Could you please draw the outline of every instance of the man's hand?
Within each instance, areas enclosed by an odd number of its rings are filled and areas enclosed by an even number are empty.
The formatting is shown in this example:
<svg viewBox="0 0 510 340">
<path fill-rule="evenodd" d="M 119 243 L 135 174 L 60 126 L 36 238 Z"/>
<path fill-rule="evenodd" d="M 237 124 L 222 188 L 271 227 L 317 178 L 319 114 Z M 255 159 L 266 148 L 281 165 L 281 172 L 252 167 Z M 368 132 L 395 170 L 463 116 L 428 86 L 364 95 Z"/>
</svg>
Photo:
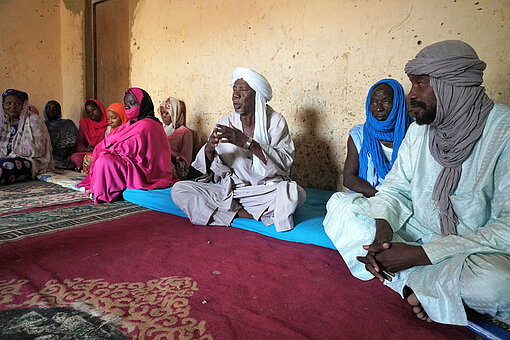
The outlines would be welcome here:
<svg viewBox="0 0 510 340">
<path fill-rule="evenodd" d="M 229 122 L 229 126 L 222 125 L 218 124 L 216 127 L 217 134 L 220 138 L 220 143 L 230 143 L 235 145 L 239 147 L 244 147 L 244 146 L 248 140 L 248 138 L 243 132 L 236 128 Z"/>
<path fill-rule="evenodd" d="M 385 272 L 377 262 L 376 259 L 376 252 L 368 252 L 366 256 L 357 256 L 357 260 L 365 264 L 365 269 L 373 275 L 383 283 L 385 279 L 391 281 L 393 276 L 395 275 L 391 272 Z"/>
<path fill-rule="evenodd" d="M 392 243 L 390 248 L 375 254 L 375 261 L 385 270 L 392 273 L 398 272 L 412 267 L 426 265 L 430 265 L 431 263 L 423 248 L 420 246 L 409 245 L 404 243 Z"/>
<path fill-rule="evenodd" d="M 219 143 L 221 137 L 217 135 L 217 130 L 218 124 L 213 130 L 212 134 L 210 135 L 205 147 L 205 154 L 208 160 L 212 161 L 214 157 L 214 152 L 216 147 Z"/>
<path fill-rule="evenodd" d="M 386 220 L 382 219 L 376 219 L 376 232 L 374 240 L 371 245 L 363 245 L 363 248 L 368 251 L 379 252 L 390 248 L 393 235 L 393 231 L 390 225 Z"/>
<path fill-rule="evenodd" d="M 385 279 L 391 281 L 391 276 L 395 276 L 392 271 L 386 271 L 386 268 L 378 262 L 377 255 L 379 253 L 385 251 L 391 247 L 391 241 L 393 237 L 393 231 L 389 223 L 383 219 L 376 219 L 376 232 L 374 240 L 371 245 L 363 245 L 363 248 L 368 251 L 367 256 L 358 256 L 357 260 L 365 264 L 365 268 L 378 279 L 383 283 Z"/>
</svg>

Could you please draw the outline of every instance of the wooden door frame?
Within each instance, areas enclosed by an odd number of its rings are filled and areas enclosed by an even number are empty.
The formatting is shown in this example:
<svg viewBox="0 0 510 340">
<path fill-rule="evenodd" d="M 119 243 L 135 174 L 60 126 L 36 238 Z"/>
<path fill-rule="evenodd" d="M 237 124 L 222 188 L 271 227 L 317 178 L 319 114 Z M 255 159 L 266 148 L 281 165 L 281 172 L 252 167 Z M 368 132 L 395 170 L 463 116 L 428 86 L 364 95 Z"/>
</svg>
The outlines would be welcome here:
<svg viewBox="0 0 510 340">
<path fill-rule="evenodd" d="M 97 56 L 96 52 L 97 48 L 96 25 L 96 5 L 107 1 L 109 0 L 90 0 L 90 26 L 91 42 L 90 46 L 91 50 L 91 64 L 92 62 L 91 69 L 91 81 L 90 85 L 91 85 L 90 91 L 91 91 L 92 98 L 97 98 Z"/>
</svg>

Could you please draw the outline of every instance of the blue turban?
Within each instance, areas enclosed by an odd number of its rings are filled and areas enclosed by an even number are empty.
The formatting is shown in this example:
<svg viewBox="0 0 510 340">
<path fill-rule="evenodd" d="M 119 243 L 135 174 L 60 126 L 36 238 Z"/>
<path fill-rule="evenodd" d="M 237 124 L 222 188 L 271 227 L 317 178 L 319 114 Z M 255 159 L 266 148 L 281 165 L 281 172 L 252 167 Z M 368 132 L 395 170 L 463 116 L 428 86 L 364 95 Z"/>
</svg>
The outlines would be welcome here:
<svg viewBox="0 0 510 340">
<path fill-rule="evenodd" d="M 6 96 L 10 95 L 14 95 L 18 97 L 22 102 L 26 102 L 24 101 L 28 100 L 28 94 L 25 92 L 14 89 L 6 89 L 2 94 L 2 103 Z"/>
<path fill-rule="evenodd" d="M 414 120 L 409 116 L 407 108 L 404 90 L 399 82 L 393 79 L 383 79 L 374 84 L 370 89 L 366 101 L 366 120 L 363 130 L 363 141 L 359 156 L 359 177 L 367 180 L 367 175 L 368 155 L 370 154 L 378 177 L 384 179 L 387 174 L 390 170 L 398 154 L 398 150 L 409 126 Z M 370 99 L 372 92 L 376 86 L 383 83 L 388 84 L 393 90 L 393 107 L 387 119 L 383 121 L 378 121 L 372 114 L 370 110 Z M 388 141 L 392 141 L 393 145 L 392 160 L 388 163 L 382 151 L 379 140 Z"/>
</svg>

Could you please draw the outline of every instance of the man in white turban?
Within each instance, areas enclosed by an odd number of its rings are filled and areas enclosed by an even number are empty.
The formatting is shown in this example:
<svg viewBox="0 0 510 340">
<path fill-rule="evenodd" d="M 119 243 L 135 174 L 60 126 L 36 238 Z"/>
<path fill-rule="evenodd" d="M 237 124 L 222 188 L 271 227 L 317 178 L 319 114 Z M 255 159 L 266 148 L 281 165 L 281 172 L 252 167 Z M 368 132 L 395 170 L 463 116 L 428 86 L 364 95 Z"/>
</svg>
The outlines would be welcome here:
<svg viewBox="0 0 510 340">
<path fill-rule="evenodd" d="M 270 85 L 262 75 L 248 68 L 237 68 L 233 71 L 231 85 L 233 90 L 232 101 L 235 112 L 221 119 L 214 128 L 206 144 L 201 148 L 192 166 L 205 175 L 198 181 L 182 181 L 175 184 L 171 192 L 173 201 L 190 219 L 192 223 L 200 225 L 230 225 L 234 217 L 249 218 L 261 221 L 268 226 L 274 223 L 277 231 L 288 231 L 294 227 L 293 214 L 296 208 L 305 201 L 305 191 L 289 178 L 294 155 L 294 146 L 284 117 L 265 104 L 272 99 L 272 90 Z"/>
<path fill-rule="evenodd" d="M 375 277 L 405 297 L 420 319 L 450 324 L 467 325 L 467 318 L 464 306 L 503 319 L 510 317 L 510 107 L 494 104 L 481 85 L 485 63 L 480 60 L 472 47 L 462 41 L 441 41 L 425 48 L 404 67 L 412 85 L 408 98 L 416 120 L 410 127 L 400 148 L 398 158 L 375 197 L 366 200 L 359 194 L 348 195 L 336 194 L 328 201 L 325 229 L 353 274 L 364 281 Z"/>
</svg>

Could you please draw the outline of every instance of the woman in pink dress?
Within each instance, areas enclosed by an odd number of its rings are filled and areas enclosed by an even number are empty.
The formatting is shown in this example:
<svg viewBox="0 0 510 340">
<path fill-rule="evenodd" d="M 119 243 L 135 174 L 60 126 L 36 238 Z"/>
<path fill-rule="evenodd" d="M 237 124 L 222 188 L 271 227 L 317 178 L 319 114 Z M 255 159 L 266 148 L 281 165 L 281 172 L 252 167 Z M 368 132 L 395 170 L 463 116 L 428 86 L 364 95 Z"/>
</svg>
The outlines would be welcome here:
<svg viewBox="0 0 510 340">
<path fill-rule="evenodd" d="M 184 103 L 173 97 L 169 97 L 160 104 L 159 110 L 163 123 L 164 128 L 170 144 L 174 177 L 181 179 L 187 179 L 192 158 L 193 144 L 193 138 L 192 131 L 185 126 L 185 108 Z"/>
<path fill-rule="evenodd" d="M 171 152 L 167 138 L 162 125 L 154 115 L 154 107 L 150 96 L 143 90 L 139 88 L 130 88 L 125 92 L 124 101 L 126 114 L 129 120 L 126 124 L 119 126 L 95 147 L 91 166 L 88 176 L 77 186 L 83 186 L 93 197 L 95 203 L 108 202 L 118 199 L 126 188 L 151 190 L 169 187 L 176 182 L 172 175 Z"/>
</svg>

